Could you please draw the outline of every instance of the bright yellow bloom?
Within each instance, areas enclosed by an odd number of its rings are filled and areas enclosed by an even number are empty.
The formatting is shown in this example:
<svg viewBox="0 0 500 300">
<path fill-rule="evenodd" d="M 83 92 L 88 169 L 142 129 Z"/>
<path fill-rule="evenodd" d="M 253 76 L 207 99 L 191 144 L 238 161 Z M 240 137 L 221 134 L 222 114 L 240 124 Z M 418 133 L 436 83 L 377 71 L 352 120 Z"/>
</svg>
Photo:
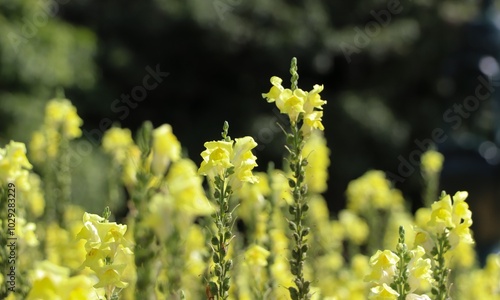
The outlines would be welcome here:
<svg viewBox="0 0 500 300">
<path fill-rule="evenodd" d="M 281 113 L 286 114 L 289 116 L 291 122 L 297 122 L 299 114 L 305 112 L 303 108 L 304 104 L 307 94 L 303 90 L 299 89 L 294 90 L 293 92 L 289 89 L 285 89 L 276 100 L 276 104 L 279 109 Z"/>
<path fill-rule="evenodd" d="M 98 270 L 97 274 L 99 281 L 94 287 L 96 288 L 112 286 L 120 288 L 124 288 L 128 286 L 128 283 L 121 281 L 122 274 L 126 266 L 125 264 L 117 264 L 113 265 L 106 265 L 102 267 L 97 269 Z"/>
<path fill-rule="evenodd" d="M 379 284 L 384 283 L 391 284 L 396 271 L 397 265 L 395 265 L 399 262 L 400 258 L 393 252 L 389 250 L 378 250 L 370 259 L 371 273 L 364 279 L 367 281 L 374 282 Z"/>
<path fill-rule="evenodd" d="M 199 174 L 207 176 L 213 181 L 216 176 L 224 177 L 224 172 L 229 168 L 234 167 L 233 173 L 229 178 L 229 184 L 235 189 L 239 188 L 243 182 L 257 183 L 257 177 L 252 174 L 252 169 L 257 166 L 256 157 L 252 154 L 251 150 L 257 146 L 257 143 L 249 136 L 241 138 L 236 138 L 235 141 L 213 141 L 204 143 L 206 150 L 201 153 L 203 160 L 198 171 Z"/>
<path fill-rule="evenodd" d="M 433 280 L 431 266 L 431 260 L 428 258 L 424 259 L 425 251 L 423 247 L 417 246 L 416 248 L 410 251 L 410 256 L 411 258 L 408 264 L 408 272 L 409 270 L 408 282 L 410 286 L 410 293 L 418 290 L 424 291 L 429 289 Z"/>
<path fill-rule="evenodd" d="M 245 261 L 251 266 L 259 266 L 264 267 L 268 265 L 267 259 L 271 252 L 261 246 L 254 244 L 250 246 L 249 246 L 247 250 L 245 252 Z"/>
<path fill-rule="evenodd" d="M 134 143 L 130 129 L 124 129 L 117 127 L 112 127 L 104 133 L 102 140 L 102 146 L 105 152 L 111 154 L 116 161 L 121 164 L 126 160 L 128 150 Z"/>
<path fill-rule="evenodd" d="M 231 162 L 232 152 L 232 142 L 222 141 L 211 141 L 204 144 L 206 150 L 201 153 L 203 160 L 199 169 L 198 172 L 203 175 L 207 175 L 213 178 L 217 175 L 222 176 L 225 170 L 234 166 Z"/>
<path fill-rule="evenodd" d="M 313 129 L 325 130 L 321 122 L 323 114 L 321 110 L 326 101 L 322 100 L 319 94 L 323 89 L 323 85 L 314 85 L 313 89 L 309 92 L 306 92 L 298 88 L 293 91 L 290 89 L 285 89 L 282 85 L 282 79 L 273 75 L 270 80 L 272 87 L 268 93 L 263 93 L 262 97 L 266 99 L 269 103 L 276 102 L 276 105 L 281 113 L 288 115 L 292 123 L 296 123 L 299 119 L 299 115 L 303 114 L 304 121 L 302 129 L 304 135 L 308 135 Z"/>
<path fill-rule="evenodd" d="M 369 299 L 374 300 L 397 300 L 399 295 L 399 293 L 393 289 L 388 285 L 388 284 L 384 283 L 381 285 L 379 285 L 370 289 L 370 294 Z"/>
<path fill-rule="evenodd" d="M 152 150 L 153 156 L 151 164 L 151 169 L 152 173 L 158 176 L 163 176 L 171 162 L 175 162 L 180 159 L 181 155 L 181 145 L 177 138 L 172 131 L 172 127 L 168 124 L 163 124 L 163 125 L 153 130 Z"/>
<path fill-rule="evenodd" d="M 470 231 L 470 227 L 472 224 L 472 214 L 465 200 L 468 196 L 468 192 L 458 192 L 452 197 L 447 194 L 438 201 L 434 202 L 431 207 L 432 210 L 429 222 L 426 225 L 426 230 L 435 235 L 444 232 L 445 228 L 450 230 L 449 240 L 452 248 L 458 245 L 459 242 L 472 243 L 474 242 Z"/>
<path fill-rule="evenodd" d="M 47 128 L 51 128 L 56 130 L 60 132 L 65 137 L 69 139 L 80 137 L 82 133 L 80 128 L 83 123 L 82 119 L 78 116 L 76 108 L 72 104 L 68 99 L 54 99 L 49 101 L 46 107 L 45 116 L 45 124 Z"/>
<path fill-rule="evenodd" d="M 327 188 L 328 172 L 328 168 L 330 164 L 330 158 L 329 160 L 330 151 L 327 145 L 326 140 L 321 131 L 314 131 L 307 140 L 302 150 L 302 155 L 306 158 L 308 163 L 305 169 L 305 175 L 306 183 L 310 192 L 317 193 L 321 193 L 325 192 Z"/>
<path fill-rule="evenodd" d="M 432 150 L 427 150 L 421 157 L 421 164 L 424 171 L 424 172 L 431 173 L 437 173 L 441 171 L 442 165 L 444 160 L 444 156 L 440 153 L 436 151 Z"/>
<path fill-rule="evenodd" d="M 83 220 L 84 226 L 77 235 L 77 239 L 83 239 L 87 240 L 85 247 L 87 254 L 83 265 L 88 267 L 95 272 L 100 281 L 94 287 L 106 287 L 107 290 L 111 290 L 115 287 L 124 288 L 127 284 L 122 281 L 122 275 L 131 255 L 133 254 L 129 247 L 131 244 L 124 237 L 128 226 L 106 221 L 104 218 L 94 214 L 84 213 Z"/>
</svg>

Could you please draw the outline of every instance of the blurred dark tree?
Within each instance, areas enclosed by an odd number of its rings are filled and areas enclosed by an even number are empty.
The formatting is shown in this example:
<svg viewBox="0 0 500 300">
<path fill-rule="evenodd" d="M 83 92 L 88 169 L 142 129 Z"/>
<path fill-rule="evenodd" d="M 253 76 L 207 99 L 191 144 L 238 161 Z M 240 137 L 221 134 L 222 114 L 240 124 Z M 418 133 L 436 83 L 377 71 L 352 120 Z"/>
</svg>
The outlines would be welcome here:
<svg viewBox="0 0 500 300">
<path fill-rule="evenodd" d="M 37 69 L 35 73 L 21 81 L 19 73 L 27 72 L 25 63 L 8 60 L 12 70 L 5 74 L 6 59 L 2 58 L 0 90 L 3 112 L 17 105 L 7 101 L 12 94 L 29 99 L 25 94 L 47 97 L 53 87 L 63 86 L 85 121 L 84 128 L 91 138 L 97 139 L 105 118 L 135 130 L 146 118 L 152 120 L 155 126 L 169 122 L 191 158 L 199 163 L 204 141 L 218 139 L 223 121 L 229 120 L 231 136 L 252 135 L 261 145 L 257 154 L 262 171 L 270 159 L 280 164 L 284 141 L 278 131 L 269 136 L 272 122 L 278 120 L 272 109 L 260 96 L 270 88 L 269 77 L 276 75 L 289 82 L 289 63 L 292 56 L 298 57 L 301 89 L 310 90 L 315 83 L 326 85 L 322 97 L 329 101 L 325 108 L 324 120 L 328 142 L 332 150 L 329 192 L 326 196 L 334 209 L 343 206 L 343 193 L 348 182 L 372 167 L 398 173 L 399 155 L 405 157 L 415 148 L 414 139 L 430 137 L 432 130 L 443 122 L 442 113 L 451 104 L 445 101 L 453 88 L 443 83 L 444 61 L 454 52 L 462 24 L 476 15 L 476 4 L 472 2 L 416 0 L 410 1 L 386 0 L 333 1 L 195 0 L 110 0 L 106 1 L 74 0 L 60 6 L 58 16 L 49 20 L 55 25 L 43 27 L 54 32 L 38 35 L 25 46 L 34 58 L 45 62 L 52 74 Z M 128 115 L 117 111 L 116 105 L 123 94 L 130 95 L 136 86 L 142 86 L 148 67 L 169 73 L 167 77 L 140 102 L 135 102 Z M 396 184 L 412 198 L 419 197 L 420 180 L 418 171 Z M 48 37 L 65 45 L 67 52 L 46 55 L 35 42 Z M 10 14 L 9 24 L 19 19 L 2 7 L 0 23 Z M 97 39 L 95 60 L 90 62 L 93 40 L 92 31 Z M 12 47 L 3 40 L 0 50 L 3 58 Z M 55 52 L 58 45 L 48 44 Z M 5 86 L 6 79 L 16 81 Z M 43 88 L 49 92 L 37 92 Z"/>
</svg>

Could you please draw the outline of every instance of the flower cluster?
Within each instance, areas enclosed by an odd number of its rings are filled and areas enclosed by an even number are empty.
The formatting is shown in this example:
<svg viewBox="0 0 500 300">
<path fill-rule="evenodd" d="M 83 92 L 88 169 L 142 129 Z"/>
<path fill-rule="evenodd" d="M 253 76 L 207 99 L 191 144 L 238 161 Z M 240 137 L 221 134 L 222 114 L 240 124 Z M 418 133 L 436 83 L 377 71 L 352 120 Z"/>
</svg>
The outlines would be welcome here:
<svg viewBox="0 0 500 300">
<path fill-rule="evenodd" d="M 123 237 L 127 229 L 127 225 L 123 225 L 113 222 L 109 222 L 104 218 L 94 214 L 84 213 L 83 219 L 84 225 L 80 232 L 78 233 L 77 238 L 86 240 L 85 247 L 87 254 L 82 266 L 88 267 L 96 273 L 99 281 L 94 287 L 98 288 L 101 287 L 105 288 L 106 294 L 109 300 L 115 294 L 115 288 L 125 288 L 128 284 L 122 280 L 122 275 L 127 265 L 128 257 L 133 254 L 129 247 L 130 243 Z"/>
<path fill-rule="evenodd" d="M 218 176 L 224 177 L 224 173 L 229 169 L 233 169 L 233 173 L 229 177 L 228 183 L 234 189 L 240 187 L 243 182 L 248 182 L 253 183 L 257 182 L 257 177 L 253 175 L 252 170 L 257 165 L 256 158 L 251 151 L 257 144 L 252 137 L 248 136 L 227 141 L 226 140 L 206 142 L 204 145 L 206 149 L 201 154 L 203 160 L 199 169 L 199 174 L 207 176 L 212 182 Z"/>
<path fill-rule="evenodd" d="M 32 167 L 26 156 L 26 148 L 25 144 L 18 142 L 12 141 L 4 148 L 0 148 L 0 184 L 7 187 L 7 183 L 15 183 L 20 188 L 26 190 L 30 188 L 29 179 L 29 171 Z"/>
<path fill-rule="evenodd" d="M 70 269 L 56 265 L 48 261 L 44 261 L 37 264 L 31 275 L 32 287 L 25 300 L 54 299 L 74 299 L 99 300 L 101 295 L 94 289 L 92 287 L 94 283 L 90 277 L 83 275 L 70 276 Z"/>
<path fill-rule="evenodd" d="M 474 242 L 471 234 L 470 227 L 472 224 L 472 214 L 466 201 L 465 201 L 469 193 L 461 191 L 456 193 L 452 198 L 449 194 L 444 194 L 439 201 L 434 202 L 430 209 L 426 208 L 422 208 L 416 214 L 427 215 L 426 223 L 421 224 L 421 229 L 417 235 L 416 242 L 421 244 L 428 248 L 432 248 L 433 244 L 432 240 L 446 231 L 448 232 L 451 249 L 455 248 L 460 242 L 466 243 L 470 244 Z"/>
<path fill-rule="evenodd" d="M 431 266 L 431 260 L 428 258 L 424 258 L 425 251 L 422 247 L 418 246 L 414 249 L 406 253 L 406 246 L 403 242 L 398 245 L 398 254 L 388 250 L 378 250 L 370 259 L 371 273 L 364 279 L 375 285 L 370 290 L 370 299 L 402 299 L 398 297 L 404 294 L 404 299 L 430 299 L 425 294 L 421 295 L 416 294 L 415 291 L 424 292 L 428 291 L 433 281 Z"/>
<path fill-rule="evenodd" d="M 52 99 L 46 105 L 44 122 L 41 129 L 34 132 L 31 139 L 30 148 L 32 157 L 35 162 L 42 162 L 49 158 L 55 158 L 60 151 L 59 146 L 62 140 L 71 140 L 80 137 L 82 133 L 80 128 L 83 123 L 82 119 L 78 116 L 76 109 L 68 99 Z"/>
<path fill-rule="evenodd" d="M 268 93 L 263 93 L 262 97 L 266 99 L 269 103 L 276 102 L 276 105 L 281 113 L 288 115 L 292 123 L 296 123 L 302 119 L 304 122 L 302 128 L 304 134 L 310 133 L 314 129 L 324 130 L 324 127 L 322 123 L 323 111 L 323 105 L 327 103 L 327 101 L 321 99 L 320 93 L 323 89 L 323 85 L 315 85 L 311 91 L 306 92 L 301 89 L 297 88 L 293 90 L 282 87 L 282 79 L 274 75 L 270 80 L 272 87 Z"/>
</svg>

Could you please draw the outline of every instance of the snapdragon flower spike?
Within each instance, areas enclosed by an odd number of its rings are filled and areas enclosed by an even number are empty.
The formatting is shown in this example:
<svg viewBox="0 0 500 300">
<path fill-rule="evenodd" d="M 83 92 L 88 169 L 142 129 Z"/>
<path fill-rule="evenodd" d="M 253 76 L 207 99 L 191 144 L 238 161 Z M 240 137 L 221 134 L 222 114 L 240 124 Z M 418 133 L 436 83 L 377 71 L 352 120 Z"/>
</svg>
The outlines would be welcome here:
<svg viewBox="0 0 500 300">
<path fill-rule="evenodd" d="M 227 170 L 232 169 L 232 173 L 229 177 L 229 185 L 235 188 L 240 188 L 243 182 L 256 183 L 258 179 L 252 172 L 253 168 L 257 166 L 256 157 L 252 154 L 251 150 L 257 146 L 257 144 L 252 137 L 247 136 L 242 138 L 237 138 L 233 141 L 213 141 L 204 143 L 206 150 L 201 153 L 203 160 L 198 171 L 199 174 L 206 176 L 213 182 L 217 176 L 223 176 Z"/>
<path fill-rule="evenodd" d="M 323 85 L 315 85 L 311 91 L 306 92 L 299 88 L 288 89 L 282 86 L 282 79 L 274 75 L 270 80 L 272 87 L 268 93 L 263 93 L 262 97 L 266 99 L 269 103 L 275 103 L 281 113 L 288 115 L 291 122 L 293 124 L 303 121 L 301 130 L 304 135 L 307 135 L 315 129 L 324 130 L 324 127 L 322 123 L 323 111 L 323 106 L 328 102 L 321 99 L 320 93 L 323 89 Z"/>
<path fill-rule="evenodd" d="M 115 288 L 125 288 L 128 284 L 122 280 L 122 275 L 126 266 L 127 258 L 134 254 L 130 249 L 131 243 L 124 238 L 128 226 L 107 221 L 110 212 L 108 208 L 105 212 L 105 218 L 94 214 L 84 213 L 83 219 L 84 225 L 77 235 L 77 239 L 82 239 L 86 240 L 85 248 L 87 252 L 86 258 L 81 267 L 88 267 L 96 273 L 99 281 L 94 287 L 99 288 L 105 288 L 107 299 L 112 299 L 115 294 Z"/>
<path fill-rule="evenodd" d="M 229 124 L 225 122 L 223 128 L 222 137 L 222 141 L 214 141 L 205 143 L 206 150 L 201 153 L 203 160 L 198 171 L 199 174 L 206 176 L 211 184 L 213 184 L 213 199 L 216 203 L 218 207 L 218 211 L 212 215 L 217 231 L 212 235 L 211 242 L 213 266 L 210 270 L 216 279 L 208 283 L 207 297 L 217 296 L 217 299 L 228 299 L 230 286 L 230 278 L 229 274 L 232 267 L 232 262 L 227 256 L 230 244 L 234 236 L 232 232 L 233 220 L 232 212 L 230 208 L 229 200 L 235 188 L 240 188 L 243 182 L 256 183 L 258 178 L 252 174 L 252 170 L 256 165 L 256 157 L 252 154 L 251 150 L 257 146 L 253 138 L 249 137 L 238 138 L 233 141 L 228 134 Z"/>
</svg>

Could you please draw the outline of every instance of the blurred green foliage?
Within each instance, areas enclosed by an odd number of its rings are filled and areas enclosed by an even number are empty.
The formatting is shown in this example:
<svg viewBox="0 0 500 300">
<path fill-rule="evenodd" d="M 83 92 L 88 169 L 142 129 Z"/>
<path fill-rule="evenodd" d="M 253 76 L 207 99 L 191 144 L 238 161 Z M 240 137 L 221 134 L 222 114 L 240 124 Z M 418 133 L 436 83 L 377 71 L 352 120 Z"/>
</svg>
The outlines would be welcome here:
<svg viewBox="0 0 500 300">
<path fill-rule="evenodd" d="M 291 57 L 296 56 L 299 62 L 300 84 L 306 90 L 316 83 L 325 85 L 324 99 L 328 100 L 324 120 L 327 138 L 332 149 L 332 162 L 329 198 L 336 208 L 343 205 L 341 198 L 348 182 L 370 168 L 396 171 L 399 155 L 411 152 L 413 139 L 428 136 L 442 121 L 442 113 L 453 101 L 453 91 L 444 94 L 439 88 L 445 62 L 457 47 L 461 26 L 476 16 L 477 3 L 454 0 L 444 1 L 419 0 L 407 1 L 387 0 L 330 1 L 282 0 L 176 0 L 68 1 L 0 0 L 0 84 L 1 142 L 11 138 L 26 141 L 39 120 L 43 103 L 55 94 L 56 88 L 64 88 L 67 97 L 74 102 L 85 122 L 84 131 L 99 129 L 101 120 L 107 118 L 126 127 L 137 128 L 142 121 L 149 119 L 157 126 L 169 122 L 189 156 L 199 163 L 204 141 L 218 138 L 222 121 L 229 120 L 234 136 L 250 134 L 261 144 L 257 154 L 260 166 L 264 171 L 268 160 L 279 160 L 283 151 L 281 132 L 263 131 L 277 120 L 260 95 L 268 89 L 270 76 L 277 75 L 288 81 L 288 65 Z M 171 74 L 124 118 L 112 107 L 112 102 L 142 83 L 147 66 L 156 67 Z M 45 26 L 35 26 L 36 33 L 15 47 L 10 36 L 23 36 L 23 27 L 52 6 L 58 6 L 58 11 L 48 17 Z M 410 192 L 418 190 L 418 173 L 400 187 Z M 87 157 L 89 170 L 98 170 Z"/>
</svg>

